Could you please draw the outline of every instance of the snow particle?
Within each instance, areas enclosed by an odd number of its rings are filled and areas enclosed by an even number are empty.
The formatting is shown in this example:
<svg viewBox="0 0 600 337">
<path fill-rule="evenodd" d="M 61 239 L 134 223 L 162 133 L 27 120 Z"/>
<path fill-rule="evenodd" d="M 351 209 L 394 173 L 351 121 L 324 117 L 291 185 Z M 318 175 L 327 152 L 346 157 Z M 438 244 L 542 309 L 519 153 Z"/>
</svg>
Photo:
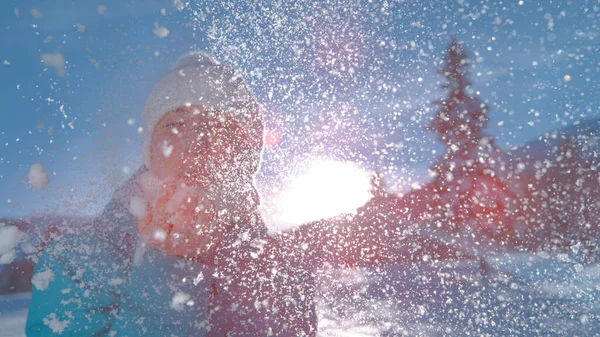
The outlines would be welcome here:
<svg viewBox="0 0 600 337">
<path fill-rule="evenodd" d="M 578 254 L 579 250 L 580 250 L 582 245 L 581 242 L 578 242 L 570 247 L 574 254 Z"/>
<path fill-rule="evenodd" d="M 106 10 L 106 7 L 103 5 L 99 5 L 97 8 L 97 10 L 98 14 L 102 15 L 105 14 Z"/>
<path fill-rule="evenodd" d="M 17 251 L 14 250 L 10 251 L 1 255 L 0 256 L 0 265 L 5 264 L 9 264 L 13 262 L 15 260 L 16 256 L 16 252 Z"/>
<path fill-rule="evenodd" d="M 180 0 L 172 0 L 173 5 L 178 11 L 182 11 L 184 7 L 184 5 L 182 1 Z"/>
<path fill-rule="evenodd" d="M 42 19 L 43 17 L 42 13 L 37 9 L 35 8 L 31 10 L 31 14 L 37 19 Z"/>
<path fill-rule="evenodd" d="M 62 321 L 58 320 L 55 313 L 52 313 L 46 317 L 43 321 L 45 325 L 49 326 L 54 333 L 61 334 L 63 333 L 65 328 L 71 323 L 67 320 Z"/>
<path fill-rule="evenodd" d="M 124 280 L 121 278 L 113 278 L 109 280 L 108 283 L 111 286 L 117 286 L 123 284 Z"/>
<path fill-rule="evenodd" d="M 30 183 L 33 188 L 40 189 L 44 189 L 49 183 L 49 178 L 47 172 L 43 166 L 39 163 L 34 163 L 30 168 L 28 174 L 28 178 Z"/>
<path fill-rule="evenodd" d="M 170 156 L 173 150 L 174 146 L 167 143 L 169 142 L 165 141 L 164 141 L 161 146 L 161 148 L 163 155 L 167 158 Z"/>
<path fill-rule="evenodd" d="M 166 240 L 167 234 L 163 229 L 156 229 L 154 233 L 154 239 L 160 242 L 164 242 Z"/>
<path fill-rule="evenodd" d="M 203 280 L 204 280 L 204 275 L 201 271 L 193 280 L 193 284 L 196 286 L 197 285 Z"/>
<path fill-rule="evenodd" d="M 57 75 L 62 77 L 66 74 L 65 65 L 65 59 L 63 55 L 61 53 L 57 52 L 58 53 L 45 53 L 41 55 L 41 59 L 43 62 L 45 66 L 55 68 L 57 72 Z"/>
<path fill-rule="evenodd" d="M 78 23 L 74 25 L 76 26 L 74 27 L 76 27 L 78 32 L 83 33 L 85 31 L 86 27 L 85 25 Z"/>
<path fill-rule="evenodd" d="M 172 298 L 170 305 L 172 309 L 176 310 L 177 311 L 183 311 L 184 309 L 185 304 L 190 300 L 190 295 L 186 293 L 181 292 L 177 292 Z"/>
<path fill-rule="evenodd" d="M 21 244 L 21 248 L 25 254 L 33 254 L 37 252 L 38 250 L 34 245 L 29 242 L 22 242 Z"/>
<path fill-rule="evenodd" d="M 36 288 L 37 290 L 42 291 L 46 290 L 51 282 L 55 280 L 55 276 L 52 270 L 48 269 L 44 270 L 46 271 L 40 272 L 39 272 L 32 277 L 32 283 Z"/>
<path fill-rule="evenodd" d="M 583 314 L 580 318 L 580 320 L 581 324 L 585 324 L 589 323 L 589 318 L 587 314 Z"/>
<path fill-rule="evenodd" d="M 571 76 L 567 74 L 565 76 L 564 74 L 563 80 L 566 82 L 570 82 L 571 80 Z"/>
<path fill-rule="evenodd" d="M 147 202 L 143 199 L 137 196 L 135 196 L 131 198 L 129 206 L 129 210 L 132 215 L 139 219 L 147 217 L 146 216 L 146 212 Z"/>
<path fill-rule="evenodd" d="M 9 264 L 13 262 L 16 257 L 16 250 L 17 246 L 27 238 L 27 234 L 21 231 L 15 226 L 6 226 L 2 223 L 0 223 L 0 264 Z"/>
<path fill-rule="evenodd" d="M 155 29 L 153 30 L 154 34 L 160 38 L 164 38 L 168 36 L 169 34 L 169 30 L 166 28 L 161 26 L 156 22 L 153 24 L 155 25 Z"/>
</svg>

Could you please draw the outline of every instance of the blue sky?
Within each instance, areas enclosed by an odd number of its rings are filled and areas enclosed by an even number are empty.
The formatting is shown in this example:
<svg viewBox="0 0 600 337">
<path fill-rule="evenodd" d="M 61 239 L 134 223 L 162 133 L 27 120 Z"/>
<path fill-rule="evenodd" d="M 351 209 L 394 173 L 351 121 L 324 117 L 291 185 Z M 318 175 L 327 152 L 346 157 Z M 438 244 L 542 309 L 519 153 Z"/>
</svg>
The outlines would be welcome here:
<svg viewBox="0 0 600 337">
<path fill-rule="evenodd" d="M 370 3 L 365 1 L 338 1 L 297 4 L 268 2 L 250 5 L 245 2 L 191 2 L 179 11 L 171 0 L 131 1 L 6 1 L 0 3 L 0 97 L 2 104 L 0 130 L 0 216 L 21 216 L 33 213 L 95 213 L 108 198 L 113 188 L 141 164 L 139 117 L 145 98 L 152 86 L 184 52 L 201 48 L 240 70 L 267 111 L 267 127 L 281 129 L 284 135 L 279 146 L 266 152 L 264 165 L 259 177 L 263 185 L 275 184 L 286 175 L 285 165 L 301 154 L 321 151 L 314 132 L 329 122 L 318 117 L 329 114 L 347 124 L 326 140 L 326 147 L 345 160 L 355 160 L 370 169 L 390 171 L 390 176 L 404 183 L 426 179 L 425 169 L 436 157 L 435 135 L 424 130 L 433 111 L 427 100 L 443 97 L 436 69 L 452 33 L 465 42 L 472 55 L 474 88 L 492 108 L 489 130 L 504 150 L 516 146 L 543 133 L 583 119 L 600 117 L 598 19 L 600 7 L 597 1 L 482 1 L 472 5 L 467 1 L 418 1 Z M 32 189 L 27 183 L 27 170 L 38 161 L 49 171 L 51 182 L 44 191 Z M 66 61 L 64 77 L 40 60 L 43 54 L 60 53 Z M 341 142 L 348 129 L 361 131 L 369 141 Z M 169 29 L 169 35 L 162 38 L 153 33 L 157 25 Z M 335 115 L 341 111 L 358 111 L 351 115 Z M 386 154 L 372 153 L 386 147 Z"/>
</svg>

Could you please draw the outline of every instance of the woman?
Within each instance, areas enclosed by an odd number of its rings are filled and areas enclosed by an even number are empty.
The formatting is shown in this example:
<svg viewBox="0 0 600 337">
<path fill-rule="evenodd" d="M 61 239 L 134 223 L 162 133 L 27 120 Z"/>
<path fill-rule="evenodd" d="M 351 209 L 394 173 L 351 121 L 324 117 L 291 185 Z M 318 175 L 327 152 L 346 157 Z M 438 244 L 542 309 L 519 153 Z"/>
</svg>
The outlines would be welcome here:
<svg viewBox="0 0 600 337">
<path fill-rule="evenodd" d="M 317 328 L 314 300 L 313 269 L 325 263 L 359 264 L 366 261 L 374 265 L 384 262 L 386 254 L 384 242 L 369 231 L 353 232 L 344 227 L 323 222 L 306 225 L 298 230 L 274 236 L 268 234 L 258 212 L 259 198 L 252 181 L 261 159 L 263 126 L 260 108 L 244 81 L 229 67 L 220 64 L 204 53 L 192 53 L 181 58 L 172 70 L 152 90 L 142 114 L 144 166 L 123 186 L 118 189 L 100 217 L 71 234 L 57 239 L 45 249 L 36 266 L 36 274 L 46 275 L 48 285 L 34 288 L 27 324 L 27 335 L 128 336 L 150 335 L 163 336 L 315 336 Z"/>
</svg>

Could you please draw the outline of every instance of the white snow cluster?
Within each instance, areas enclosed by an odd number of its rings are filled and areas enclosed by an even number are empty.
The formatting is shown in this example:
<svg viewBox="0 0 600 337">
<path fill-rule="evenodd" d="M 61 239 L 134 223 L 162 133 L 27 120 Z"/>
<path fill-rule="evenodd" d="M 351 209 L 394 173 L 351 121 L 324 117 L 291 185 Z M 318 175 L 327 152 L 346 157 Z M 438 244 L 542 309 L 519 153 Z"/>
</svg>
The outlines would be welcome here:
<svg viewBox="0 0 600 337">
<path fill-rule="evenodd" d="M 61 334 L 63 333 L 65 328 L 69 325 L 70 321 L 67 320 L 61 321 L 55 316 L 57 315 L 53 313 L 49 315 L 47 316 L 49 317 L 44 318 L 44 324 L 50 327 L 54 333 Z"/>
<path fill-rule="evenodd" d="M 186 304 L 189 306 L 193 305 L 193 301 L 190 300 L 190 295 L 186 293 L 180 292 L 176 292 L 172 298 L 170 306 L 173 310 L 179 311 L 183 311 Z"/>
<path fill-rule="evenodd" d="M 164 156 L 166 158 L 170 157 L 171 154 L 174 148 L 174 146 L 170 144 L 166 141 L 165 140 L 162 144 L 161 142 L 161 149 Z"/>
<path fill-rule="evenodd" d="M 16 249 L 19 245 L 27 239 L 27 234 L 21 231 L 15 226 L 7 226 L 3 223 L 0 223 L 0 264 L 8 264 L 12 263 L 15 259 L 17 254 Z"/>
<path fill-rule="evenodd" d="M 154 34 L 160 38 L 164 38 L 168 36 L 169 34 L 169 30 L 155 22 L 155 29 L 153 30 Z"/>
<path fill-rule="evenodd" d="M 182 1 L 180 0 L 172 0 L 173 5 L 178 11 L 182 11 L 184 9 L 184 5 Z"/>
<path fill-rule="evenodd" d="M 43 166 L 39 163 L 34 163 L 30 168 L 28 174 L 28 178 L 30 183 L 33 188 L 44 189 L 49 183 L 49 178 L 47 172 Z"/>
<path fill-rule="evenodd" d="M 154 231 L 153 239 L 160 242 L 164 242 L 167 238 L 167 234 L 164 230 L 159 228 Z"/>
<path fill-rule="evenodd" d="M 55 53 L 45 53 L 41 55 L 41 59 L 45 66 L 55 68 L 59 77 L 63 77 L 66 73 L 65 64 L 65 59 L 63 55 L 59 52 Z"/>
<path fill-rule="evenodd" d="M 46 271 L 36 273 L 32 278 L 32 283 L 36 288 L 37 290 L 42 291 L 46 290 L 51 282 L 55 280 L 55 275 L 53 271 L 49 269 L 44 270 Z"/>
</svg>

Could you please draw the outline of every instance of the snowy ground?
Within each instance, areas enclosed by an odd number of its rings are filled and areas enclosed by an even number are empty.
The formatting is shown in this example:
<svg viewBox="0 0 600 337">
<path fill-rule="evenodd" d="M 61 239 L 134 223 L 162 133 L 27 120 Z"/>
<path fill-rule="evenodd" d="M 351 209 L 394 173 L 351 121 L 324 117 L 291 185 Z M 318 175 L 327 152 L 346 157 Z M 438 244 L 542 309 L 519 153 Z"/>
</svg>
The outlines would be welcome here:
<svg viewBox="0 0 600 337">
<path fill-rule="evenodd" d="M 27 293 L 17 294 L 4 296 L 0 297 L 0 335 L 8 337 L 21 337 L 25 336 L 24 328 L 26 320 L 28 305 L 30 300 L 31 294 Z"/>
<path fill-rule="evenodd" d="M 323 287 L 319 308 L 319 327 L 321 336 L 359 337 L 366 336 L 551 336 L 600 336 L 600 265 L 583 265 L 577 262 L 576 256 L 565 254 L 509 254 L 487 260 L 487 272 L 482 272 L 482 265 L 474 260 L 451 265 L 399 265 L 377 271 L 330 271 L 322 273 L 319 280 Z M 0 298 L 0 319 L 1 335 L 9 337 L 24 336 L 23 330 L 30 294 L 19 294 Z"/>
<path fill-rule="evenodd" d="M 600 265 L 582 266 L 573 256 L 566 254 L 510 254 L 487 260 L 487 271 L 483 272 L 479 262 L 475 261 L 435 267 L 422 265 L 403 266 L 399 265 L 384 270 L 355 273 L 337 271 L 321 277 L 323 284 L 332 284 L 330 279 L 345 280 L 345 285 L 325 288 L 319 310 L 321 336 L 328 336 L 556 336 L 600 336 Z"/>
</svg>

